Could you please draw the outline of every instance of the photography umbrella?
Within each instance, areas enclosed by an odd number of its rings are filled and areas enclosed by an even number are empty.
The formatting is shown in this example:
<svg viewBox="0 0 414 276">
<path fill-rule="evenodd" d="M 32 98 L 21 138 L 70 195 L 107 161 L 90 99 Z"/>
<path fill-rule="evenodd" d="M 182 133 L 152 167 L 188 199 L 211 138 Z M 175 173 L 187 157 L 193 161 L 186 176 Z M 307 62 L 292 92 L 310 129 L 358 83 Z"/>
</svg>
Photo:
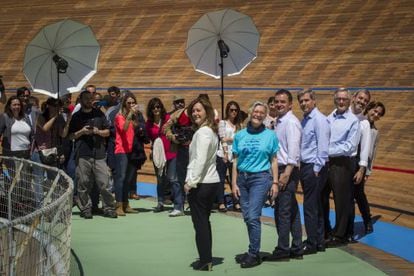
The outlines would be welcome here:
<svg viewBox="0 0 414 276">
<path fill-rule="evenodd" d="M 185 51 L 196 71 L 209 75 L 217 79 L 221 78 L 221 106 L 222 116 L 224 116 L 224 76 L 231 76 L 239 74 L 256 58 L 260 35 L 250 17 L 246 15 L 230 9 L 226 9 L 218 11 L 211 12 L 204 15 L 192 26 L 188 33 L 187 46 Z"/>
<path fill-rule="evenodd" d="M 63 20 L 45 27 L 36 35 L 26 47 L 24 61 L 23 71 L 26 78 L 32 87 L 33 91 L 57 98 L 68 93 L 80 91 L 87 82 L 97 71 L 97 65 L 100 49 L 100 47 L 90 27 L 72 20 Z"/>
</svg>

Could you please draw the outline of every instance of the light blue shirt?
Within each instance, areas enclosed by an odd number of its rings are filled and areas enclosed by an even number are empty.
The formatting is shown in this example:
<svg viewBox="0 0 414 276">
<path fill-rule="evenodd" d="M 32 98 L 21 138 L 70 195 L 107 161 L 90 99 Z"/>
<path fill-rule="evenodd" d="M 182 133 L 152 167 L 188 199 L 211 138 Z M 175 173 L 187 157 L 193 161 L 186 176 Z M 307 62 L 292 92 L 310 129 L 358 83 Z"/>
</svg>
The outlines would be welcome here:
<svg viewBox="0 0 414 276">
<path fill-rule="evenodd" d="M 329 157 L 335 157 L 344 156 L 351 157 L 353 152 L 355 151 L 358 145 L 360 137 L 360 129 L 359 120 L 352 112 L 348 110 L 342 114 L 337 114 L 336 109 L 328 116 L 328 120 L 330 124 L 330 130 L 329 153 Z"/>
<path fill-rule="evenodd" d="M 265 171 L 270 169 L 271 165 L 271 160 L 275 154 L 276 155 L 279 148 L 278 144 L 278 140 L 274 132 L 268 129 L 256 134 L 249 134 L 246 128 L 236 133 L 234 137 L 232 150 L 233 154 L 237 155 L 237 167 L 239 171 L 252 173 Z"/>
<path fill-rule="evenodd" d="M 326 116 L 323 114 L 315 107 L 310 113 L 305 116 L 301 123 L 302 127 L 301 152 L 301 161 L 305 163 L 309 163 L 314 164 L 313 167 L 314 172 L 319 172 L 328 160 L 328 154 L 330 131 L 329 123 Z"/>
<path fill-rule="evenodd" d="M 300 122 L 294 114 L 290 111 L 283 116 L 277 119 L 277 123 L 275 128 L 275 132 L 279 141 L 280 150 L 278 153 L 278 165 L 291 165 L 298 166 L 300 157 L 301 130 L 301 126 Z"/>
</svg>

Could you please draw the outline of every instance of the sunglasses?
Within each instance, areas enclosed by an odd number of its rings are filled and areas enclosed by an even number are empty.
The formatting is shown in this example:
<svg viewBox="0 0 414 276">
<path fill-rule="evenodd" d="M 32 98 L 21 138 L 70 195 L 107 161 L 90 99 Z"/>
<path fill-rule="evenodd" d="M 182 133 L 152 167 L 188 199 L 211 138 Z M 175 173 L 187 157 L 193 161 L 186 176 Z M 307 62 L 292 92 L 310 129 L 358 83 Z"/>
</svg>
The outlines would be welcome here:
<svg viewBox="0 0 414 276">
<path fill-rule="evenodd" d="M 238 112 L 240 110 L 236 109 L 229 109 L 230 112 Z"/>
<path fill-rule="evenodd" d="M 126 104 L 131 105 L 137 103 L 132 101 L 130 102 L 126 102 Z"/>
<path fill-rule="evenodd" d="M 160 105 L 156 105 L 151 109 L 155 110 L 153 109 L 160 109 L 161 108 Z"/>
</svg>

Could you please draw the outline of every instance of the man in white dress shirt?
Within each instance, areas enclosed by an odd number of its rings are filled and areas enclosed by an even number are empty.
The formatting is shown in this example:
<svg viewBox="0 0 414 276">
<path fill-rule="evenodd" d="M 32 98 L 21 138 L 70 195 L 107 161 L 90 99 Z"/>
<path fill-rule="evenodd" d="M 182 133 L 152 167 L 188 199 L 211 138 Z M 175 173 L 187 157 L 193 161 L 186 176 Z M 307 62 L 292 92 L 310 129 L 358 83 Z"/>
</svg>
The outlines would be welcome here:
<svg viewBox="0 0 414 276">
<path fill-rule="evenodd" d="M 362 204 L 368 205 L 368 202 L 363 202 L 359 200 L 361 191 L 364 191 L 356 187 L 363 184 L 364 179 L 368 163 L 368 159 L 371 147 L 371 127 L 365 115 L 363 115 L 365 109 L 371 98 L 369 90 L 365 89 L 360 89 L 353 94 L 350 109 L 355 116 L 360 120 L 360 130 L 361 134 L 358 147 L 353 153 L 355 170 L 353 180 L 354 188 L 353 192 L 354 196 L 352 199 L 350 224 L 348 230 L 348 234 L 350 241 L 353 241 L 353 226 L 355 215 L 355 209 L 354 198 L 355 198 L 361 210 L 369 210 L 369 206 L 361 206 Z M 361 214 L 364 220 L 366 232 L 372 232 L 371 214 Z"/>
<path fill-rule="evenodd" d="M 275 132 L 278 138 L 280 149 L 277 154 L 279 171 L 279 193 L 275 203 L 275 217 L 276 227 L 278 234 L 278 241 L 277 246 L 271 256 L 264 258 L 268 261 L 276 261 L 289 260 L 290 258 L 303 259 L 302 231 L 300 219 L 300 214 L 296 197 L 296 192 L 299 179 L 299 164 L 301 136 L 301 126 L 300 122 L 292 112 L 292 95 L 288 90 L 282 89 L 276 92 L 275 97 L 275 103 L 278 117 Z M 292 235 L 292 245 L 289 244 L 290 234 Z"/>
</svg>

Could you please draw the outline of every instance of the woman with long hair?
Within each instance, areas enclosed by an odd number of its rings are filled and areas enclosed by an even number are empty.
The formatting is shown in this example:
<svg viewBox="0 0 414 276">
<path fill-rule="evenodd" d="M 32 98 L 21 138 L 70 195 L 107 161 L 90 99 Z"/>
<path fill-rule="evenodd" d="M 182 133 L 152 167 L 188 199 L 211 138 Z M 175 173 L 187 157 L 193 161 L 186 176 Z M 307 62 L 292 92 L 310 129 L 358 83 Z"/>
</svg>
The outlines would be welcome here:
<svg viewBox="0 0 414 276">
<path fill-rule="evenodd" d="M 5 112 L 0 115 L 0 136 L 2 139 L 2 155 L 7 156 L 28 159 L 31 157 L 31 149 L 34 132 L 28 116 L 24 112 L 22 99 L 16 96 L 11 96 L 7 101 L 5 107 Z M 19 195 L 20 199 L 15 199 L 30 206 L 32 205 L 33 195 L 31 194 L 30 179 L 25 179 L 19 181 L 16 187 L 18 190 L 14 194 Z M 16 163 L 12 160 L 5 159 L 4 163 L 7 168 L 8 173 L 11 179 L 14 179 L 16 174 Z M 31 174 L 29 166 L 25 165 L 22 170 L 21 177 L 26 178 Z"/>
<path fill-rule="evenodd" d="M 38 117 L 36 121 L 36 130 L 34 138 L 35 141 L 32 156 L 32 160 L 39 163 L 43 163 L 40 156 L 40 151 L 47 149 L 57 148 L 57 153 L 49 163 L 44 163 L 50 166 L 61 167 L 61 166 L 65 160 L 62 143 L 63 139 L 67 134 L 69 125 L 71 118 L 71 113 L 67 114 L 68 118 L 66 122 L 60 111 L 63 105 L 63 102 L 57 99 L 52 98 L 48 98 L 45 103 L 45 107 L 42 113 Z M 36 202 L 40 204 L 43 197 L 43 191 L 41 183 L 43 183 L 44 175 L 44 169 L 39 166 L 35 166 L 33 169 Z M 54 179 L 56 172 L 54 171 L 48 170 L 48 179 Z"/>
<path fill-rule="evenodd" d="M 120 110 L 116 116 L 114 122 L 116 135 L 115 140 L 115 150 L 116 172 L 114 182 L 116 206 L 116 212 L 118 216 L 124 216 L 128 213 L 135 213 L 139 212 L 130 207 L 128 200 L 129 187 L 136 182 L 136 174 L 137 168 L 135 163 L 131 159 L 135 134 L 135 130 L 138 126 L 138 114 L 139 112 L 135 95 L 129 93 L 122 98 Z"/>
<path fill-rule="evenodd" d="M 235 101 L 231 101 L 227 103 L 225 110 L 225 118 L 219 122 L 219 126 L 218 131 L 220 140 L 219 147 L 217 154 L 217 170 L 219 174 L 220 178 L 220 183 L 217 196 L 218 210 L 221 212 L 226 212 L 227 208 L 224 201 L 224 191 L 226 175 L 228 171 L 230 186 L 232 182 L 232 172 L 233 160 L 232 149 L 233 139 L 236 132 L 242 129 L 243 125 L 243 119 L 240 110 L 239 104 Z M 233 207 L 234 211 L 240 211 L 240 205 L 237 199 L 233 197 Z"/>
<path fill-rule="evenodd" d="M 198 262 L 193 263 L 193 269 L 198 270 L 212 271 L 212 236 L 211 225 L 209 219 L 220 180 L 216 167 L 216 156 L 218 144 L 217 127 L 215 120 L 214 110 L 209 100 L 199 97 L 189 105 L 188 110 L 193 126 L 196 130 L 189 148 L 189 162 L 184 189 L 188 196 L 188 200 L 190 207 L 192 220 L 195 231 L 195 237 L 199 258 Z"/>
<path fill-rule="evenodd" d="M 365 109 L 364 114 L 370 124 L 371 132 L 371 147 L 368 158 L 368 165 L 366 170 L 365 175 L 360 184 L 354 186 L 354 191 L 355 199 L 363 219 L 366 234 L 370 234 L 374 231 L 371 216 L 369 204 L 365 192 L 365 186 L 368 179 L 371 174 L 378 144 L 379 140 L 379 134 L 375 124 L 381 118 L 385 115 L 386 110 L 384 104 L 381 102 L 373 101 L 368 104 Z"/>
<path fill-rule="evenodd" d="M 162 130 L 166 122 L 169 120 L 170 116 L 167 112 L 162 102 L 158 97 L 154 97 L 148 102 L 147 109 L 147 119 L 145 127 L 152 144 L 152 148 L 154 146 L 154 142 L 157 138 L 161 138 L 166 161 L 165 165 L 161 167 L 157 167 L 153 156 L 153 164 L 157 179 L 157 199 L 158 203 L 153 212 L 160 212 L 164 211 L 164 199 L 165 191 L 168 185 L 172 185 L 179 186 L 176 169 L 176 152 L 171 151 L 171 142 L 167 138 L 165 134 Z"/>
<path fill-rule="evenodd" d="M 32 126 L 29 119 L 24 113 L 22 100 L 16 96 L 11 96 L 6 103 L 4 111 L 0 116 L 0 135 L 2 138 L 2 147 L 4 156 L 11 156 L 28 159 L 30 158 L 30 153 L 32 138 L 33 134 L 34 134 Z"/>
</svg>

